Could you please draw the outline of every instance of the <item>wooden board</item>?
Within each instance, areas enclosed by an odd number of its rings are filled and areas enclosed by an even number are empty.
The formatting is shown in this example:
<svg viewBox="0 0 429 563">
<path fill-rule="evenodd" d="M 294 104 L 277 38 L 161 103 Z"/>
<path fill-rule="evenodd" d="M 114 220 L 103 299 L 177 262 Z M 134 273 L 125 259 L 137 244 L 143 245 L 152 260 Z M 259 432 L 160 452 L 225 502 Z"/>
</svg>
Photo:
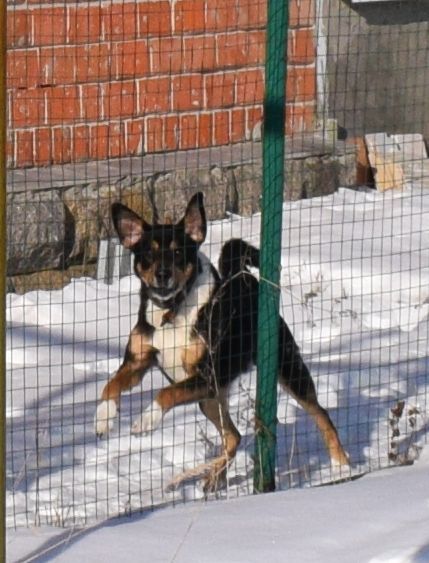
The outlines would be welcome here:
<svg viewBox="0 0 429 563">
<path fill-rule="evenodd" d="M 367 147 L 369 161 L 374 174 L 374 178 L 377 189 L 381 191 L 392 189 L 402 189 L 407 185 L 429 188 L 429 160 L 422 134 L 405 134 L 389 135 L 385 133 L 366 134 L 365 139 Z"/>
</svg>

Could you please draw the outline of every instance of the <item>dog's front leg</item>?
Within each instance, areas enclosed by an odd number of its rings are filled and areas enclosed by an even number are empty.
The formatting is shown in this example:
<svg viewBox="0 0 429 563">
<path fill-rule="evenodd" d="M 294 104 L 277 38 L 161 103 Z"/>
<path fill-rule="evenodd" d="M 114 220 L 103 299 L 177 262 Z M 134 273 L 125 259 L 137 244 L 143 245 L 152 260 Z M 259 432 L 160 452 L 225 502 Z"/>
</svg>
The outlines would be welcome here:
<svg viewBox="0 0 429 563">
<path fill-rule="evenodd" d="M 140 417 L 133 423 L 132 430 L 133 433 L 144 433 L 152 431 L 160 424 L 165 414 L 175 406 L 196 402 L 209 398 L 213 398 L 216 394 L 206 376 L 200 373 L 196 373 L 187 379 L 169 386 L 161 390 L 150 406 L 146 408 Z"/>
<path fill-rule="evenodd" d="M 149 346 L 141 346 L 137 354 L 135 349 L 133 350 L 131 338 L 125 356 L 124 362 L 111 380 L 106 385 L 103 390 L 101 397 L 101 401 L 97 408 L 95 419 L 95 431 L 97 436 L 101 437 L 107 434 L 113 428 L 114 422 L 118 409 L 121 393 L 132 388 L 140 383 L 144 375 L 154 362 L 156 355 L 156 350 Z"/>
</svg>

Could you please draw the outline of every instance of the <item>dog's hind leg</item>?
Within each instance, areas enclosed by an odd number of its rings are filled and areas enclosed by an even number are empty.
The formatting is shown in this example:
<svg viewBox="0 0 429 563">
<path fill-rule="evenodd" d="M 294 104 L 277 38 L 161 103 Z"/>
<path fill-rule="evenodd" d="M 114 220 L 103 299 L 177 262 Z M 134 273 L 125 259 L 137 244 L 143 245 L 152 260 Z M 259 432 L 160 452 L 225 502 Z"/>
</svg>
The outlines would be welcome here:
<svg viewBox="0 0 429 563">
<path fill-rule="evenodd" d="M 204 479 L 204 490 L 206 493 L 215 491 L 221 483 L 225 482 L 226 474 L 226 470 L 230 462 L 235 456 L 241 437 L 238 431 L 233 423 L 229 414 L 225 394 L 222 389 L 217 397 L 211 398 L 207 398 L 199 402 L 200 409 L 207 419 L 212 422 L 218 431 L 221 437 L 223 450 L 222 454 L 206 463 L 201 464 L 178 475 L 170 482 L 168 488 L 172 490 L 187 480 Z"/>
<path fill-rule="evenodd" d="M 329 416 L 328 412 L 319 404 L 314 383 L 307 367 L 304 362 L 296 345 L 287 327 L 282 327 L 282 347 L 280 353 L 280 371 L 279 382 L 297 401 L 312 417 L 320 432 L 328 452 L 333 463 L 341 465 L 349 465 L 349 458 L 341 443 L 336 429 Z"/>
<path fill-rule="evenodd" d="M 288 389 L 297 401 L 312 417 L 320 431 L 326 447 L 332 462 L 337 465 L 349 465 L 349 456 L 345 451 L 341 443 L 336 429 L 330 418 L 328 413 L 319 403 L 315 392 L 309 392 L 304 396 L 297 395 Z"/>
<path fill-rule="evenodd" d="M 230 461 L 235 457 L 237 449 L 240 443 L 241 436 L 231 419 L 228 409 L 225 395 L 223 391 L 220 391 L 220 398 L 208 399 L 199 403 L 200 408 L 203 413 L 214 425 L 220 434 L 222 441 L 223 454 L 209 462 L 209 470 L 205 476 L 204 491 L 209 492 L 217 489 L 219 483 L 225 481 L 227 467 Z"/>
</svg>

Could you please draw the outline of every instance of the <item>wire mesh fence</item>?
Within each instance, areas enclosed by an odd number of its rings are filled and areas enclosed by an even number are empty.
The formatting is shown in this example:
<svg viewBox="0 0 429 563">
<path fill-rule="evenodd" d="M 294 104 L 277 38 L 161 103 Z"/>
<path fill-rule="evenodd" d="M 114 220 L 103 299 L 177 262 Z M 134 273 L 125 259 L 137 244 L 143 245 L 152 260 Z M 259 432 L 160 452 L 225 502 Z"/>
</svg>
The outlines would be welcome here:
<svg viewBox="0 0 429 563">
<path fill-rule="evenodd" d="M 223 319 L 244 316 L 215 372 L 225 379 L 236 360 L 254 347 L 254 295 L 247 284 L 232 284 L 224 245 L 233 237 L 259 248 L 261 219 L 263 108 L 267 79 L 265 69 L 267 6 L 263 0 L 238 0 L 232 5 L 221 0 L 136 1 L 132 2 L 10 2 L 8 6 L 7 101 L 8 216 L 7 271 L 7 452 L 6 481 L 7 525 L 81 525 L 159 505 L 208 498 L 227 498 L 252 493 L 255 446 L 256 370 L 243 362 L 226 395 L 224 383 L 204 398 L 192 388 L 206 354 L 213 355 L 205 316 L 198 312 L 219 299 L 213 287 L 229 282 Z M 322 0 L 289 0 L 285 113 L 286 147 L 281 237 L 280 310 L 301 352 L 290 341 L 280 340 L 290 373 L 305 375 L 301 357 L 312 376 L 320 405 L 327 410 L 351 463 L 332 463 L 332 434 L 327 434 L 325 413 L 314 409 L 310 380 L 288 379 L 292 392 L 278 394 L 275 479 L 277 488 L 315 486 L 355 477 L 371 470 L 416 461 L 428 435 L 429 197 L 428 135 L 429 9 L 409 2 L 326 2 Z M 211 460 L 221 458 L 230 445 L 225 478 L 204 483 Z M 126 363 L 128 372 L 120 402 L 103 390 Z M 237 262 L 258 277 L 257 261 L 244 252 Z M 183 244 L 193 255 L 194 272 L 180 263 Z M 137 353 L 140 363 L 150 347 L 154 355 L 148 365 L 129 368 Z M 219 280 L 209 264 L 217 268 L 221 255 L 226 274 Z M 119 202 L 127 207 L 112 218 L 111 205 Z M 200 191 L 204 197 L 204 209 L 191 198 Z M 219 324 L 220 335 L 228 333 L 230 324 Z M 206 407 L 215 396 L 215 408 Z"/>
</svg>

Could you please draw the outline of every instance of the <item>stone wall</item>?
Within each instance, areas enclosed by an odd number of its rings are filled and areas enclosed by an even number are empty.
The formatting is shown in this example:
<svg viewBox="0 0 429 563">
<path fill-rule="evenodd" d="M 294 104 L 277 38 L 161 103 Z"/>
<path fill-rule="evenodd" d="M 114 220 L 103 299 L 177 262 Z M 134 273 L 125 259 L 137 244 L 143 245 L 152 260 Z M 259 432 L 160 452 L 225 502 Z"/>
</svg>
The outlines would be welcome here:
<svg viewBox="0 0 429 563">
<path fill-rule="evenodd" d="M 114 234 L 109 208 L 114 201 L 121 201 L 141 215 L 150 223 L 155 212 L 161 220 L 167 215 L 174 220 L 180 218 L 192 193 L 201 190 L 205 195 L 205 205 L 209 220 L 225 218 L 227 211 L 245 216 L 259 211 L 262 180 L 262 166 L 260 160 L 253 163 L 198 168 L 180 169 L 143 176 L 126 176 L 112 183 L 104 182 L 81 183 L 70 187 L 28 192 L 9 193 L 7 197 L 8 229 L 8 262 L 9 290 L 23 292 L 37 287 L 50 288 L 63 286 L 74 276 L 94 274 L 100 240 L 108 238 Z M 355 183 L 355 155 L 353 149 L 334 156 L 329 154 L 305 155 L 299 158 L 290 158 L 286 160 L 285 199 L 293 200 L 332 193 L 340 186 L 350 185 Z"/>
</svg>

